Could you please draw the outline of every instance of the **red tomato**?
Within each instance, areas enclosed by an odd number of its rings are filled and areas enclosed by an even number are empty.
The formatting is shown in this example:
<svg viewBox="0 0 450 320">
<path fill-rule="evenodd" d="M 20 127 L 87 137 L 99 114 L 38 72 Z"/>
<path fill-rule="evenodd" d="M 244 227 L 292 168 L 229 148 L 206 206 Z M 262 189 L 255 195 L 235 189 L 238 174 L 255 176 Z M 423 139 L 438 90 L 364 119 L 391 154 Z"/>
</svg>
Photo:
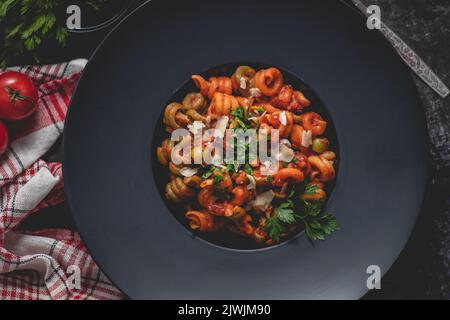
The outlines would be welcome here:
<svg viewBox="0 0 450 320">
<path fill-rule="evenodd" d="M 6 127 L 4 123 L 0 121 L 0 155 L 4 153 L 6 150 L 8 146 L 9 137 L 8 136 L 8 132 Z"/>
<path fill-rule="evenodd" d="M 3 119 L 12 121 L 24 119 L 30 115 L 35 111 L 38 98 L 38 92 L 32 80 L 27 76 L 21 73 L 13 71 L 8 71 L 0 74 L 0 118 Z"/>
</svg>

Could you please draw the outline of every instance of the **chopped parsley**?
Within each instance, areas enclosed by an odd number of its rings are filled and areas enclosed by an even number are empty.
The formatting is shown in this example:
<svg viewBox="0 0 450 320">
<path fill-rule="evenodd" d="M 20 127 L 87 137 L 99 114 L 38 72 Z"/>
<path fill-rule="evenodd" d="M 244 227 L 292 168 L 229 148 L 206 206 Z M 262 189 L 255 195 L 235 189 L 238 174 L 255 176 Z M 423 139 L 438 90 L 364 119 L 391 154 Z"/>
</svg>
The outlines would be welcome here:
<svg viewBox="0 0 450 320">
<path fill-rule="evenodd" d="M 240 119 L 241 121 L 245 121 L 245 109 L 241 106 L 239 106 L 239 107 L 232 111 L 231 114 L 233 116 L 236 118 Z"/>
<path fill-rule="evenodd" d="M 218 169 L 214 166 L 210 166 L 207 170 L 203 172 L 202 177 L 202 179 L 206 179 L 210 177 L 215 170 L 216 170 Z"/>
<path fill-rule="evenodd" d="M 310 184 L 306 184 L 304 194 L 307 195 L 314 195 L 316 192 L 317 191 L 321 189 L 316 185 Z"/>
<path fill-rule="evenodd" d="M 244 169 L 243 169 L 247 174 L 252 175 L 253 175 L 253 170 L 251 166 L 249 166 L 251 165 L 247 163 L 244 165 Z"/>
<path fill-rule="evenodd" d="M 217 175 L 214 175 L 213 180 L 213 185 L 216 187 L 220 186 L 219 185 L 223 180 L 223 176 L 219 174 L 215 174 Z"/>
<path fill-rule="evenodd" d="M 229 163 L 228 165 L 227 163 L 226 172 L 234 172 L 235 170 L 235 165 L 233 163 Z"/>
<path fill-rule="evenodd" d="M 235 117 L 235 120 L 236 122 L 244 131 L 252 127 L 246 123 L 247 121 L 245 111 L 245 109 L 241 106 L 239 106 L 239 107 L 232 111 L 231 114 L 231 115 Z"/>
</svg>

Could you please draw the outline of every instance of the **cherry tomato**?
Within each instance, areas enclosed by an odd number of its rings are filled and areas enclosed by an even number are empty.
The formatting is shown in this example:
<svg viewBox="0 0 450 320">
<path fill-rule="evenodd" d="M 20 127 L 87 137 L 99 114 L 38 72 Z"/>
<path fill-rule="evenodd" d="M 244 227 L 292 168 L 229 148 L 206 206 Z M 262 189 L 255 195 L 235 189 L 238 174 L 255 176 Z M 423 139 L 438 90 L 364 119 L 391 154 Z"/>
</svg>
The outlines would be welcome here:
<svg viewBox="0 0 450 320">
<path fill-rule="evenodd" d="M 0 121 L 0 155 L 4 153 L 6 150 L 8 146 L 9 137 L 7 129 L 4 123 Z"/>
<path fill-rule="evenodd" d="M 23 119 L 29 116 L 35 111 L 38 99 L 38 92 L 32 80 L 27 76 L 21 73 L 13 71 L 8 71 L 0 74 L 0 118 L 6 120 L 14 121 Z"/>
</svg>

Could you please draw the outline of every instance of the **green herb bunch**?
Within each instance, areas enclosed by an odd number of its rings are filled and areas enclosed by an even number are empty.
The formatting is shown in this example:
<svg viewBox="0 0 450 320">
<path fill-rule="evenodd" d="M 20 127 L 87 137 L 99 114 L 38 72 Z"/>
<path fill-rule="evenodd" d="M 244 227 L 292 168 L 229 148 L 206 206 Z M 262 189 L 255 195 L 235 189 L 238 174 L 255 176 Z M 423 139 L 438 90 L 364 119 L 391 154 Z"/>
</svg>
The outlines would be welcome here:
<svg viewBox="0 0 450 320">
<path fill-rule="evenodd" d="M 310 201 L 306 201 L 302 200 L 302 207 L 299 214 L 294 213 L 294 202 L 292 201 L 295 191 L 293 190 L 289 195 L 286 200 L 276 207 L 273 215 L 266 223 L 265 229 L 269 236 L 271 238 L 278 242 L 288 226 L 298 223 L 300 221 L 304 224 L 306 236 L 312 241 L 323 240 L 328 236 L 340 229 L 333 214 L 320 214 L 324 205 L 324 200 Z M 317 187 L 307 184 L 304 194 L 313 194 Z"/>
<path fill-rule="evenodd" d="M 74 1 L 62 0 L 2 0 L 0 3 L 0 34 L 2 41 L 0 56 L 0 68 L 6 67 L 10 60 L 16 57 L 26 54 L 30 54 L 36 62 L 40 61 L 37 49 L 41 47 L 48 41 L 56 41 L 62 48 L 66 45 L 69 34 L 65 25 L 65 17 L 66 8 Z M 86 5 L 98 10 L 100 5 L 109 0 L 90 0 L 85 2 Z"/>
</svg>

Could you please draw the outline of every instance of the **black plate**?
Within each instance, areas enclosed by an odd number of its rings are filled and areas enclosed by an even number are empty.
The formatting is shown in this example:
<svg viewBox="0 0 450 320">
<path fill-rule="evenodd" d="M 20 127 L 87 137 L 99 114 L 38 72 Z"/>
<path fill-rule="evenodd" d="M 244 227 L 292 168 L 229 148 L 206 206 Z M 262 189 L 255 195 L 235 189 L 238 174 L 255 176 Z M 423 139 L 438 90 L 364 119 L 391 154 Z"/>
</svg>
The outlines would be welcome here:
<svg viewBox="0 0 450 320">
<path fill-rule="evenodd" d="M 92 58 L 77 88 L 67 119 L 64 141 L 65 145 L 64 166 L 66 189 L 74 217 L 87 246 L 103 270 L 131 298 L 205 299 L 222 298 L 241 299 L 358 298 L 366 292 L 367 266 L 378 265 L 385 273 L 403 248 L 414 226 L 424 193 L 427 175 L 427 136 L 420 100 L 407 70 L 394 51 L 378 32 L 366 29 L 364 20 L 336 1 L 185 1 L 180 3 L 166 0 L 152 2 L 136 12 L 114 30 Z M 319 94 L 335 124 L 340 150 L 339 176 L 327 209 L 336 213 L 341 231 L 312 247 L 305 237 L 301 236 L 281 246 L 263 251 L 239 251 L 215 247 L 191 237 L 169 212 L 154 182 L 162 177 L 162 172 L 152 170 L 152 139 L 163 109 L 174 93 L 192 74 L 222 63 L 252 61 L 277 66 L 301 77 Z"/>
</svg>

